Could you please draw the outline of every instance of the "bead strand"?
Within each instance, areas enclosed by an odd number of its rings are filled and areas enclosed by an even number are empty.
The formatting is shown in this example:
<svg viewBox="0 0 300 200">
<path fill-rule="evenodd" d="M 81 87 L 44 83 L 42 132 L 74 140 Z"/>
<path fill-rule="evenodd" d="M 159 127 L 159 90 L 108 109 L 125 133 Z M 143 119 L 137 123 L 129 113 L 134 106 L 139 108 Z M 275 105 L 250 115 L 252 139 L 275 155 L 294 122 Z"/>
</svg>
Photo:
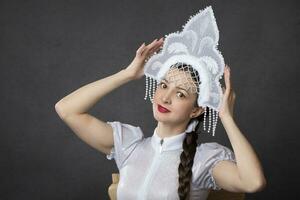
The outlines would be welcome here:
<svg viewBox="0 0 300 200">
<path fill-rule="evenodd" d="M 212 115 L 213 115 L 212 120 L 213 121 L 212 126 L 212 130 L 214 131 L 215 119 L 215 110 L 213 110 Z M 212 133 L 214 134 L 214 132 Z"/>
<path fill-rule="evenodd" d="M 150 100 L 153 104 L 152 94 L 151 96 L 152 93 L 151 92 L 153 80 L 152 77 L 150 80 L 149 89 Z"/>
<path fill-rule="evenodd" d="M 204 123 L 203 121 L 204 132 L 206 129 L 205 125 L 206 123 L 206 119 L 207 111 L 207 107 L 205 107 L 204 110 Z"/>
<path fill-rule="evenodd" d="M 152 87 L 153 85 L 152 90 L 152 102 L 153 104 L 153 99 L 155 91 L 156 85 L 156 81 L 157 80 L 153 79 L 153 83 Z"/>
<path fill-rule="evenodd" d="M 218 119 L 218 111 L 216 111 L 215 121 L 214 126 L 213 133 L 213 137 L 215 134 L 215 130 L 217 125 Z"/>
<path fill-rule="evenodd" d="M 145 85 L 146 83 L 145 87 L 146 87 L 145 91 L 145 95 L 144 100 L 147 100 L 148 92 L 148 84 L 149 78 L 150 77 L 146 76 Z"/>
<path fill-rule="evenodd" d="M 213 109 L 209 108 L 209 123 L 208 132 L 210 132 L 211 124 L 211 120 L 212 110 Z"/>
</svg>

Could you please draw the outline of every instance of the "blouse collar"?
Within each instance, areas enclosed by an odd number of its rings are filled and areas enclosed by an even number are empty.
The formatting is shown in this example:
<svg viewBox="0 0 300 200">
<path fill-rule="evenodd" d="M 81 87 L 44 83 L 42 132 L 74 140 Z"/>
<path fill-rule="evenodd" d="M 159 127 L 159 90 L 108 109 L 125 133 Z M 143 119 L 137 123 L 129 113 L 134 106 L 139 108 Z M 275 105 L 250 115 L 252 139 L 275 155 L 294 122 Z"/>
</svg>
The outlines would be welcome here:
<svg viewBox="0 0 300 200">
<path fill-rule="evenodd" d="M 175 150 L 182 149 L 182 145 L 184 138 L 185 140 L 186 133 L 185 131 L 176 135 L 168 137 L 162 138 L 157 134 L 157 126 L 154 131 L 154 133 L 151 139 L 152 147 L 160 152 L 165 151 Z"/>
<path fill-rule="evenodd" d="M 157 134 L 157 127 L 155 128 L 153 136 L 151 137 L 151 141 L 152 147 L 160 152 L 165 151 L 182 149 L 183 140 L 185 139 L 186 133 L 186 132 L 190 132 L 194 130 L 195 130 L 196 125 L 198 124 L 198 120 L 192 120 L 192 122 L 190 123 L 185 131 L 173 136 L 162 138 Z"/>
</svg>

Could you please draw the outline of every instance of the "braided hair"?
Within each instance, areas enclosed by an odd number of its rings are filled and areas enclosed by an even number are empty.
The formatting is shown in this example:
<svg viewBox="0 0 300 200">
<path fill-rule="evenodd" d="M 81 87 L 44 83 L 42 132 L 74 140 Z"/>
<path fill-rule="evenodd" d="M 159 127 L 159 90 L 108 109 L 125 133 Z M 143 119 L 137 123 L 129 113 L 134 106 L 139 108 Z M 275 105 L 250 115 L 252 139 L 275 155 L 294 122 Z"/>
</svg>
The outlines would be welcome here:
<svg viewBox="0 0 300 200">
<path fill-rule="evenodd" d="M 197 146 L 198 134 L 196 131 L 199 129 L 200 122 L 203 122 L 204 118 L 203 114 L 199 115 L 195 119 L 199 121 L 195 128 L 195 131 L 187 132 L 184 140 L 182 145 L 183 149 L 183 150 L 180 156 L 180 163 L 178 168 L 179 180 L 178 193 L 180 200 L 189 200 L 190 188 L 190 184 L 192 177 L 192 168 L 196 151 Z M 181 64 L 179 65 L 175 65 L 178 69 L 190 72 L 193 79 L 197 82 L 199 80 L 197 71 L 191 70 L 190 69 L 186 64 Z M 197 103 L 198 94 L 197 92 L 197 97 L 194 106 L 198 106 Z M 190 123 L 193 119 L 193 118 L 188 122 Z"/>
</svg>

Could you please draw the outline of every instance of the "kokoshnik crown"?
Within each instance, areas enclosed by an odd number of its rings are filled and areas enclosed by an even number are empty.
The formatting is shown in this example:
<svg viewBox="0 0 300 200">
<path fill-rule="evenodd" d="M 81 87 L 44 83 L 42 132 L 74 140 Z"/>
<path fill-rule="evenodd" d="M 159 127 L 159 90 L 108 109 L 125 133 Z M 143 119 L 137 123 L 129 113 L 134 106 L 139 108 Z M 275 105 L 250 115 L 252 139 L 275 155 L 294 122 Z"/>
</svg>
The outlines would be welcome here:
<svg viewBox="0 0 300 200">
<path fill-rule="evenodd" d="M 146 62 L 144 68 L 144 73 L 146 77 L 146 93 L 144 99 L 146 100 L 148 95 L 153 104 L 153 96 L 157 86 L 173 66 L 184 65 L 197 72 L 197 88 L 198 97 L 197 104 L 205 109 L 204 116 L 204 130 L 206 130 L 207 106 L 209 110 L 209 116 L 208 133 L 212 125 L 213 136 L 214 136 L 218 118 L 218 114 L 222 101 L 223 94 L 220 82 L 218 81 L 221 79 L 224 72 L 224 59 L 221 53 L 217 48 L 219 39 L 219 32 L 211 5 L 204 9 L 200 10 L 187 21 L 181 32 L 178 31 L 165 35 L 163 46 L 158 53 L 156 51 Z M 194 120 L 192 124 L 192 129 L 193 131 L 198 121 Z"/>
</svg>

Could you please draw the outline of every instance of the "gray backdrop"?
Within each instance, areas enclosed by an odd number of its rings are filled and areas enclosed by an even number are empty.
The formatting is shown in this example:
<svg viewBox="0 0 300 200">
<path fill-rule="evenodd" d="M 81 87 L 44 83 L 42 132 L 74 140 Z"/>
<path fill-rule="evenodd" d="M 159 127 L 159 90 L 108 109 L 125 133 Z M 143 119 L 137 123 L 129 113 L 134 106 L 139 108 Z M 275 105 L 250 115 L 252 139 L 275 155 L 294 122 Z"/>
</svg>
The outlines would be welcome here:
<svg viewBox="0 0 300 200">
<path fill-rule="evenodd" d="M 106 159 L 105 155 L 82 142 L 60 119 L 55 111 L 54 105 L 60 99 L 81 86 L 113 74 L 126 67 L 134 57 L 136 49 L 144 42 L 148 43 L 168 33 L 180 30 L 189 17 L 208 5 L 212 5 L 220 32 L 219 48 L 224 56 L 226 63 L 232 68 L 232 83 L 237 96 L 235 107 L 235 119 L 238 125 L 255 149 L 263 165 L 268 184 L 264 191 L 254 194 L 247 194 L 247 199 L 290 199 L 299 184 L 299 160 L 297 154 L 297 135 L 299 103 L 299 84 L 295 82 L 299 76 L 299 4 L 294 1 L 174 1 L 167 0 L 159 1 L 15 1 L 0 1 L 0 8 L 1 122 L 1 135 L 0 146 L 1 158 L 0 199 L 62 199 L 108 199 L 107 190 L 111 182 L 111 173 L 118 171 L 115 163 Z M 105 121 L 117 120 L 142 127 L 146 136 L 151 136 L 156 123 L 153 117 L 150 101 L 144 101 L 145 78 L 124 85 L 106 96 L 88 112 Z M 201 142 L 214 141 L 230 147 L 229 141 L 222 125 L 219 121 L 215 138 L 204 134 L 200 136 Z"/>
</svg>

